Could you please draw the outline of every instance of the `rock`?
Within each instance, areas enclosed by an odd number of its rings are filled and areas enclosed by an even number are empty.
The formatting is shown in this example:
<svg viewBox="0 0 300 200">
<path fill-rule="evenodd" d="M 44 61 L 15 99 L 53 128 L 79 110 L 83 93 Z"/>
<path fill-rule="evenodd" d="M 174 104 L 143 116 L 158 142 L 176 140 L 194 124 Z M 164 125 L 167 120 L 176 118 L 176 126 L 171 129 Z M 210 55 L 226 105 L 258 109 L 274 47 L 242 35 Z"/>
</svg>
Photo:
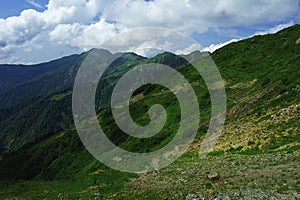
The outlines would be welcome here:
<svg viewBox="0 0 300 200">
<path fill-rule="evenodd" d="M 198 200 L 198 199 L 197 195 L 193 194 L 189 194 L 186 196 L 186 200 Z"/>
<path fill-rule="evenodd" d="M 218 173 L 216 172 L 214 172 L 208 175 L 209 180 L 210 179 L 214 181 L 214 180 L 218 180 L 220 177 Z"/>
</svg>

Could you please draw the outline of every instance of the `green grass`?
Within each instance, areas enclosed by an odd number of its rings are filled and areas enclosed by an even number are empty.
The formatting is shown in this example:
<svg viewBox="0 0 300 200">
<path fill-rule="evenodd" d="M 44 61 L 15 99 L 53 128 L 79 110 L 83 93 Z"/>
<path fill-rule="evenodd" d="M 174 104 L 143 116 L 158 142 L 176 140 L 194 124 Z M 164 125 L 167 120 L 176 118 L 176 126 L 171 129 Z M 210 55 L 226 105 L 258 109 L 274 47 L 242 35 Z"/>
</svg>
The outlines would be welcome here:
<svg viewBox="0 0 300 200">
<path fill-rule="evenodd" d="M 52 96 L 51 100 L 58 101 L 59 101 L 66 97 L 67 96 L 68 96 L 72 94 L 72 91 L 68 91 L 66 92 L 57 94 L 53 96 Z"/>
</svg>

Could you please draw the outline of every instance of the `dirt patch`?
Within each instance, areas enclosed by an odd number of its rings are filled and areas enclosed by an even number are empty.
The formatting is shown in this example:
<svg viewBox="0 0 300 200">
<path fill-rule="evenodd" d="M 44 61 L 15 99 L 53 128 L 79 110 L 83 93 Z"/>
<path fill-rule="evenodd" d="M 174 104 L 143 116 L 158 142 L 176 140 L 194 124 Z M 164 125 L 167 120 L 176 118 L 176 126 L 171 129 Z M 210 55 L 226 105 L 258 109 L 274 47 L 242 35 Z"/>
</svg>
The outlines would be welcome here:
<svg viewBox="0 0 300 200">
<path fill-rule="evenodd" d="M 296 44 L 300 44 L 300 37 L 296 40 Z"/>
</svg>

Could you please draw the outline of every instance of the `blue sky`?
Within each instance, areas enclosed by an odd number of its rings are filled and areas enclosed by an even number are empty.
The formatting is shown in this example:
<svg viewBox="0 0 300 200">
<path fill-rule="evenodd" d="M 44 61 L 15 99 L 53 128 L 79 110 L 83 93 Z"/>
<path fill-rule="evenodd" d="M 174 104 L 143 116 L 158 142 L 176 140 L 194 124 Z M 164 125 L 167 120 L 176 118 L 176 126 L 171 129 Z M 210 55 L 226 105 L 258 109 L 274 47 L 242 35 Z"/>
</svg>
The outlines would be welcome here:
<svg viewBox="0 0 300 200">
<path fill-rule="evenodd" d="M 39 11 L 44 11 L 48 2 L 48 0 L 37 0 L 33 1 L 19 0 L 18 1 L 14 0 L 1 0 L 0 7 L 0 18 L 5 18 L 19 15 L 23 10 L 30 9 L 35 9 Z M 35 2 L 36 4 L 35 6 L 32 2 Z M 38 6 L 39 5 L 41 6 Z"/>
<path fill-rule="evenodd" d="M 212 51 L 230 42 L 239 40 L 260 34 L 274 33 L 284 28 L 300 23 L 300 0 L 263 0 L 259 1 L 247 0 L 176 0 L 176 4 L 170 0 L 153 0 L 149 1 L 123 0 L 20 0 L 1 0 L 0 5 L 0 63 L 39 63 L 75 53 L 79 53 L 94 48 L 100 48 L 101 43 L 121 32 L 143 27 L 156 27 L 173 29 L 189 36 L 200 44 L 196 49 L 185 48 L 189 50 L 201 50 Z M 150 41 L 158 46 L 163 46 L 156 42 Z"/>
</svg>

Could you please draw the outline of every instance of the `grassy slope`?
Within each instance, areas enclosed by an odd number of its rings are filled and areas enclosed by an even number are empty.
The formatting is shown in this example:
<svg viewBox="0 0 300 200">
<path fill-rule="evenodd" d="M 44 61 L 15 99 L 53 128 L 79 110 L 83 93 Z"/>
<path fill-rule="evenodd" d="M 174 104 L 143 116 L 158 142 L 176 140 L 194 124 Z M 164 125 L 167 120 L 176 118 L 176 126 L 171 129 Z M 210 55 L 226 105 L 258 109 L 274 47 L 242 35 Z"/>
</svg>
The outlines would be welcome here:
<svg viewBox="0 0 300 200">
<path fill-rule="evenodd" d="M 294 26 L 277 34 L 257 37 L 229 45 L 219 50 L 212 55 L 220 70 L 226 84 L 229 106 L 228 116 L 226 126 L 215 152 L 211 153 L 205 160 L 198 160 L 197 153 L 205 127 L 199 130 L 198 138 L 188 153 L 173 164 L 157 173 L 148 173 L 139 177 L 135 175 L 117 172 L 109 169 L 93 159 L 81 145 L 75 131 L 59 133 L 13 154 L 0 164 L 2 176 L 11 176 L 11 178 L 34 178 L 28 181 L 2 181 L 0 195 L 4 197 L 43 198 L 56 198 L 63 197 L 69 199 L 78 197 L 85 198 L 128 198 L 147 199 L 172 197 L 183 198 L 189 193 L 204 193 L 208 194 L 242 188 L 263 189 L 284 196 L 284 192 L 294 190 L 300 192 L 299 183 L 300 178 L 297 172 L 299 164 L 299 153 L 298 149 L 299 135 L 299 78 L 298 62 L 300 64 L 300 44 L 296 45 L 296 41 L 300 34 L 300 26 Z M 112 126 L 112 120 L 109 109 L 99 113 L 100 122 L 106 129 L 110 128 L 109 137 L 126 149 L 136 151 L 146 151 L 153 150 L 171 139 L 176 129 L 175 123 L 178 119 L 178 106 L 169 103 L 174 101 L 173 96 L 164 91 L 164 88 L 149 85 L 135 95 L 143 99 L 133 103 L 131 109 L 139 111 L 134 117 L 139 124 L 146 124 L 149 119 L 145 112 L 149 106 L 158 101 L 167 107 L 168 113 L 172 113 L 168 119 L 168 123 L 160 135 L 167 136 L 162 139 L 157 136 L 146 141 L 128 137 L 121 133 L 116 126 Z M 189 80 L 195 88 L 202 107 L 202 123 L 209 118 L 209 106 L 208 93 L 199 86 L 204 86 L 202 80 L 191 67 L 179 69 Z M 220 179 L 216 182 L 208 179 L 206 175 L 216 170 L 220 175 Z M 133 148 L 143 146 L 143 149 Z"/>
<path fill-rule="evenodd" d="M 227 126 L 220 141 L 220 148 L 227 149 L 231 147 L 247 149 L 248 142 L 252 148 L 257 147 L 264 150 L 270 150 L 292 142 L 297 146 L 299 142 L 299 107 L 300 94 L 299 96 L 300 74 L 299 68 L 300 56 L 300 45 L 295 43 L 299 37 L 300 27 L 298 25 L 279 32 L 275 35 L 259 36 L 231 45 L 219 50 L 213 54 L 213 58 L 217 63 L 227 83 L 227 92 L 229 101 L 236 103 L 228 112 Z M 234 59 L 225 59 L 228 57 Z"/>
</svg>

